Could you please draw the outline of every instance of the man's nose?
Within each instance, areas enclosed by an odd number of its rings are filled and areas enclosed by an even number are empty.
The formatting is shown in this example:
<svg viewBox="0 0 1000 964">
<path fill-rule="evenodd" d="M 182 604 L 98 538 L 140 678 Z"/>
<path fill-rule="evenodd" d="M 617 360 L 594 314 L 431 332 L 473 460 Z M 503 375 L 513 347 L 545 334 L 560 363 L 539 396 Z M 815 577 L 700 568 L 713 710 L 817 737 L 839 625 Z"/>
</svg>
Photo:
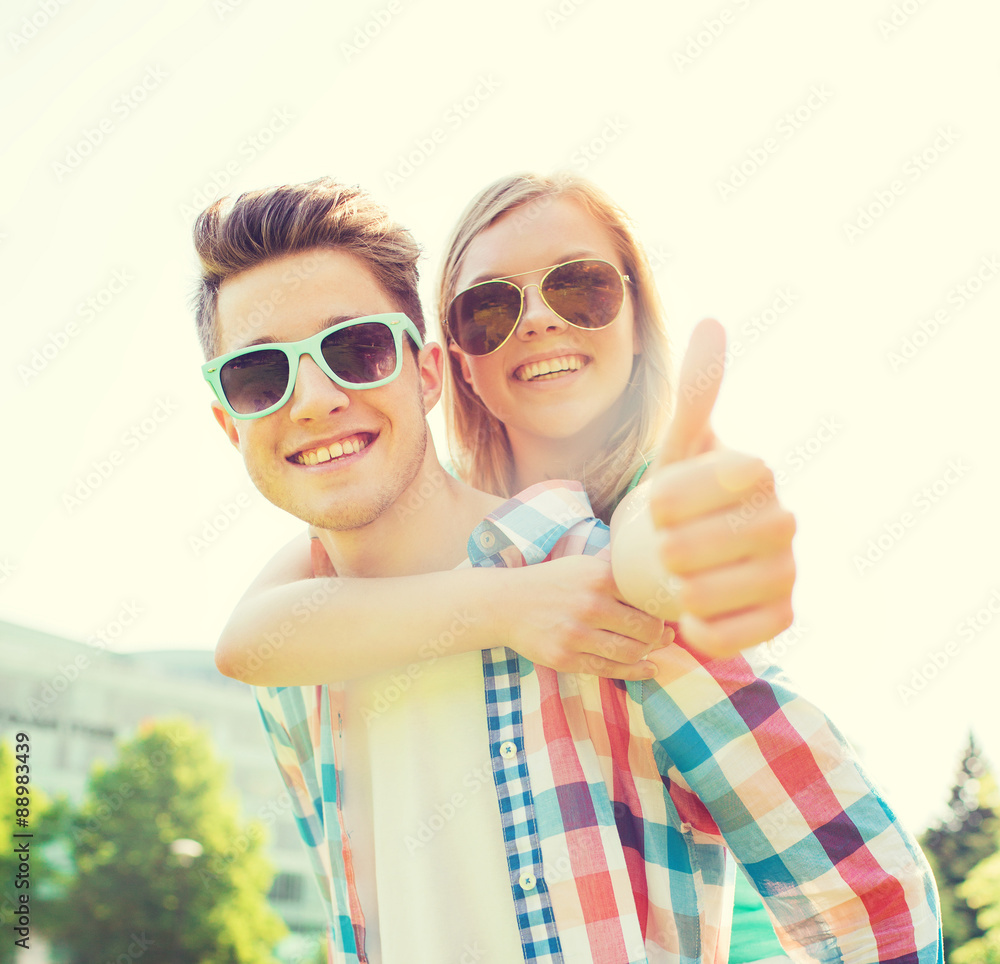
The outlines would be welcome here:
<svg viewBox="0 0 1000 964">
<path fill-rule="evenodd" d="M 306 354 L 300 358 L 295 386 L 290 400 L 289 416 L 294 420 L 321 419 L 336 411 L 345 410 L 350 403 L 350 398 L 343 388 L 322 371 L 310 355 Z"/>
</svg>

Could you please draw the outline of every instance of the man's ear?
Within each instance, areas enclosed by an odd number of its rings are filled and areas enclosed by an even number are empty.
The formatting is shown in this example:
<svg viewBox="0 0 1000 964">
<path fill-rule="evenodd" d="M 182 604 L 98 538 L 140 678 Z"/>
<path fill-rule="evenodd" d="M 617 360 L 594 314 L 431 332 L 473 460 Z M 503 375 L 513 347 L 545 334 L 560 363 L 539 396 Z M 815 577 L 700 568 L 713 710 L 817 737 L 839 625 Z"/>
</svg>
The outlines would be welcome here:
<svg viewBox="0 0 1000 964">
<path fill-rule="evenodd" d="M 441 396 L 443 388 L 443 376 L 444 354 L 440 345 L 434 342 L 428 342 L 418 352 L 417 360 L 425 412 L 429 412 L 436 404 Z"/>
<path fill-rule="evenodd" d="M 462 377 L 469 385 L 471 389 L 475 392 L 475 386 L 472 379 L 471 370 L 468 361 L 468 356 L 459 348 L 455 342 L 449 343 L 449 350 L 458 360 Z"/>
<path fill-rule="evenodd" d="M 235 422 L 229 414 L 217 400 L 211 403 L 213 413 L 217 422 L 225 433 L 234 447 L 241 452 L 239 436 L 235 426 Z"/>
</svg>

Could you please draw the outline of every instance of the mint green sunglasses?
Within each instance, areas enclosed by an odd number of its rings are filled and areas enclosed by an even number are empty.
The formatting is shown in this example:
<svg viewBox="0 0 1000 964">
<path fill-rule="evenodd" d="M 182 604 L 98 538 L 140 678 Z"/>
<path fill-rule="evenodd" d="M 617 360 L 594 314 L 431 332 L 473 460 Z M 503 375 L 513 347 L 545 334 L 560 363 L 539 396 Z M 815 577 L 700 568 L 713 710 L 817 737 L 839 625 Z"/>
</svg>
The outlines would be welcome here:
<svg viewBox="0 0 1000 964">
<path fill-rule="evenodd" d="M 282 407 L 293 394 L 301 355 L 308 354 L 328 377 L 341 387 L 349 389 L 368 389 L 385 385 L 397 377 L 402 367 L 402 338 L 405 331 L 419 350 L 424 342 L 414 323 L 403 313 L 386 313 L 362 317 L 339 323 L 303 340 L 289 343 L 266 343 L 237 350 L 213 359 L 202 366 L 202 373 L 226 411 L 235 419 L 258 419 L 270 414 Z"/>
</svg>

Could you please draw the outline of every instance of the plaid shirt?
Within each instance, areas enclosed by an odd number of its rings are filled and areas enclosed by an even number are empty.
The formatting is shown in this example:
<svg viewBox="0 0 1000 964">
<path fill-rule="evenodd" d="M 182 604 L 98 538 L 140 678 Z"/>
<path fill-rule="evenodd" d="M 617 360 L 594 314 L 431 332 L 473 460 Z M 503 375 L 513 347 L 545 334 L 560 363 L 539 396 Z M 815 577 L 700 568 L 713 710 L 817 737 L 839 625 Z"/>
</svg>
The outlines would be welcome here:
<svg viewBox="0 0 1000 964">
<path fill-rule="evenodd" d="M 834 725 L 814 706 L 795 693 L 781 673 L 757 653 L 717 661 L 694 652 L 680 640 L 652 654 L 659 671 L 654 681 L 625 682 L 557 672 L 532 664 L 505 647 L 482 651 L 491 759 L 505 842 L 511 889 L 526 962 L 545 964 L 725 963 L 733 898 L 733 853 L 764 898 L 783 944 L 797 961 L 929 963 L 942 961 L 938 902 L 932 875 L 914 839 L 900 826 Z M 300 833 L 309 848 L 330 921 L 331 962 L 364 962 L 364 920 L 354 883 L 350 848 L 339 804 L 343 753 L 338 719 L 343 706 L 343 685 L 256 689 L 272 749 L 292 797 Z M 532 487 L 491 514 L 469 539 L 469 556 L 475 567 L 520 566 L 570 554 L 608 555 L 608 534 L 575 484 L 549 483 Z M 315 568 L 318 576 L 330 572 L 324 552 Z"/>
</svg>

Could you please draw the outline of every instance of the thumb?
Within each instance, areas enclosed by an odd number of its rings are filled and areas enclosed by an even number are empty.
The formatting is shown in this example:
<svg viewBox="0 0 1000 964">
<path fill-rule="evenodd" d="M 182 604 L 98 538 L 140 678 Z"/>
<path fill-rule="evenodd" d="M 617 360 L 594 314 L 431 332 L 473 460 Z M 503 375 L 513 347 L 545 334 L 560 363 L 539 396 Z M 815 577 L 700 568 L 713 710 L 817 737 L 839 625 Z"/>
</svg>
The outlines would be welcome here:
<svg viewBox="0 0 1000 964">
<path fill-rule="evenodd" d="M 692 333 L 680 370 L 674 415 L 661 439 L 657 464 L 663 465 L 689 458 L 708 450 L 714 441 L 710 419 L 719 392 L 725 364 L 726 334 L 724 328 L 714 319 L 704 319 L 697 325 Z"/>
</svg>

